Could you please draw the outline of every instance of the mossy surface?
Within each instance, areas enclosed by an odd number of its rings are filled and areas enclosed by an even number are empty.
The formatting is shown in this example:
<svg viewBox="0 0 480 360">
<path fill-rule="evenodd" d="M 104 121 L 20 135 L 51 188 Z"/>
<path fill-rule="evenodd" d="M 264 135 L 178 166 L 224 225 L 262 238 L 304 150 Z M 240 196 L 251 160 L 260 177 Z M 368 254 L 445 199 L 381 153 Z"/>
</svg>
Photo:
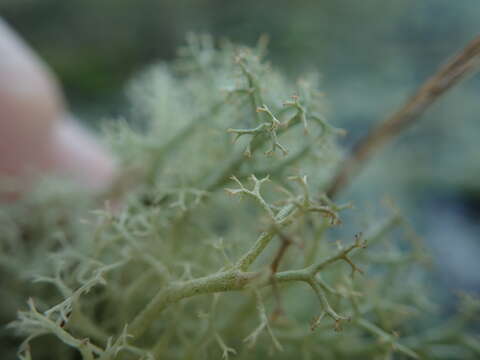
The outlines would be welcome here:
<svg viewBox="0 0 480 360">
<path fill-rule="evenodd" d="M 130 85 L 132 110 L 128 119 L 105 125 L 105 136 L 126 169 L 104 201 L 63 186 L 43 186 L 17 204 L 3 205 L 0 214 L 1 233 L 2 320 L 13 321 L 15 309 L 23 309 L 5 334 L 13 339 L 13 332 L 27 339 L 20 348 L 20 359 L 206 359 L 227 358 L 262 359 L 271 354 L 279 359 L 335 359 L 444 358 L 473 359 L 478 356 L 480 344 L 472 326 L 478 319 L 479 302 L 464 295 L 458 312 L 446 319 L 428 290 L 427 255 L 404 219 L 394 209 L 386 209 L 383 217 L 362 226 L 344 223 L 360 210 L 352 210 L 350 204 L 337 204 L 322 193 L 341 155 L 335 138 L 343 133 L 325 121 L 323 102 L 315 73 L 293 83 L 264 61 L 265 45 L 262 39 L 254 50 L 224 42 L 217 48 L 209 37 L 191 36 L 175 63 L 155 66 Z M 345 227 L 346 238 L 340 238 L 338 227 Z"/>
</svg>

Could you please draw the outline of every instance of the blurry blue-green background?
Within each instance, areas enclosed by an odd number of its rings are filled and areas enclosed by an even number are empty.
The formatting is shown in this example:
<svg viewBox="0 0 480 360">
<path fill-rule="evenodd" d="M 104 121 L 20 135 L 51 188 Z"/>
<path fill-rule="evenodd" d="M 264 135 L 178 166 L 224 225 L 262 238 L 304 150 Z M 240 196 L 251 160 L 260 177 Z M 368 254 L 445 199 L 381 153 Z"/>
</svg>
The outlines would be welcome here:
<svg viewBox="0 0 480 360">
<path fill-rule="evenodd" d="M 237 42 L 253 45 L 262 33 L 270 36 L 269 59 L 293 78 L 312 69 L 322 73 L 322 87 L 330 104 L 328 114 L 331 122 L 348 130 L 349 134 L 343 141 L 347 147 L 367 131 L 369 125 L 380 120 L 398 107 L 415 88 L 452 54 L 480 33 L 480 0 L 408 0 L 396 1 L 374 0 L 318 0 L 314 1 L 246 0 L 167 0 L 163 1 L 145 0 L 0 0 L 0 13 L 31 45 L 58 74 L 74 112 L 93 125 L 95 119 L 119 115 L 127 110 L 123 89 L 129 78 L 149 64 L 172 59 L 188 32 L 210 33 L 217 38 L 225 37 Z M 480 141 L 480 75 L 452 90 L 422 118 L 422 122 L 404 134 L 377 157 L 343 196 L 356 199 L 357 207 L 374 206 L 386 195 L 392 197 L 426 241 L 438 264 L 440 279 L 453 288 L 480 291 Z"/>
</svg>

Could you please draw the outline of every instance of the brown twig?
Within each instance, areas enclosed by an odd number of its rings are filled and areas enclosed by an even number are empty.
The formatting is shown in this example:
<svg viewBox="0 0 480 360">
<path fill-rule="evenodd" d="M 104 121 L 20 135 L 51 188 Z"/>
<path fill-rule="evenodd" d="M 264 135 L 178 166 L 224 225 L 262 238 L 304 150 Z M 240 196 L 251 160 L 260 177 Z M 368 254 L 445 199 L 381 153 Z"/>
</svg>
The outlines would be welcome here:
<svg viewBox="0 0 480 360">
<path fill-rule="evenodd" d="M 294 243 L 290 238 L 280 231 L 277 232 L 281 240 L 281 245 L 276 254 L 270 266 L 272 287 L 274 295 L 276 302 L 276 306 L 271 316 L 271 322 L 276 321 L 277 318 L 283 314 L 283 308 L 279 291 L 277 282 L 274 277 L 278 270 L 281 261 L 290 246 Z"/>
<path fill-rule="evenodd" d="M 293 244 L 294 242 L 287 236 L 281 232 L 279 230 L 278 234 L 280 238 L 282 241 L 281 245 L 276 254 L 270 266 L 272 274 L 275 274 L 278 270 L 279 265 L 289 246 Z"/>
<path fill-rule="evenodd" d="M 480 69 L 480 35 L 473 40 L 465 48 L 444 65 L 417 90 L 399 110 L 375 127 L 355 145 L 350 155 L 342 164 L 327 189 L 327 195 L 332 198 L 341 190 L 346 187 L 354 176 L 358 173 L 369 158 L 383 145 L 419 119 L 426 109 L 436 101 L 443 94 L 469 75 L 473 74 Z"/>
</svg>

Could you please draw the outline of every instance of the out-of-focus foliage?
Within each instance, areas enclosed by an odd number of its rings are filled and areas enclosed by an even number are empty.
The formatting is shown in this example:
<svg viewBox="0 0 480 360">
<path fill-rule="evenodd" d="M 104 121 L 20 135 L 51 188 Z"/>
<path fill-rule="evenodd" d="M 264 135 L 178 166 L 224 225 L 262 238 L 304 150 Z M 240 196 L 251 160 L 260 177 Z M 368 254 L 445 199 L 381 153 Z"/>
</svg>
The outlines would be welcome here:
<svg viewBox="0 0 480 360">
<path fill-rule="evenodd" d="M 396 2 L 379 0 L 354 1 L 350 0 L 305 0 L 300 3 L 270 0 L 260 1 L 184 0 L 151 1 L 95 0 L 33 0 L 5 1 L 0 2 L 0 12 L 33 46 L 58 74 L 64 84 L 69 98 L 79 113 L 122 111 L 124 102 L 119 95 L 126 80 L 148 64 L 159 59 L 173 59 L 176 49 L 188 32 L 206 31 L 217 37 L 225 37 L 238 42 L 252 44 L 264 33 L 271 37 L 269 54 L 292 78 L 310 68 L 322 70 L 322 86 L 328 93 L 337 123 L 349 129 L 348 143 L 365 132 L 366 126 L 380 119 L 391 111 L 448 56 L 477 34 L 480 5 L 477 0 L 453 1 L 449 0 L 403 1 Z M 380 186 L 384 193 L 399 193 L 399 198 L 408 199 L 406 206 L 419 208 L 419 202 L 428 200 L 425 189 L 435 184 L 436 194 L 448 193 L 454 196 L 478 193 L 478 154 L 475 135 L 480 131 L 476 115 L 479 111 L 477 98 L 478 79 L 447 96 L 438 108 L 426 115 L 425 123 L 389 154 L 367 182 L 375 181 L 374 190 Z M 405 185 L 425 196 L 406 197 L 403 191 Z M 405 162 L 411 170 L 397 174 Z M 392 171 L 385 171 L 385 167 L 393 163 Z"/>
<path fill-rule="evenodd" d="M 478 30 L 480 4 L 475 0 L 456 1 L 438 0 L 389 2 L 381 0 L 354 1 L 350 0 L 332 0 L 292 2 L 265 1 L 181 0 L 158 1 L 86 0 L 33 0 L 5 1 L 0 2 L 0 12 L 33 46 L 58 74 L 65 86 L 69 99 L 80 113 L 122 111 L 124 102 L 119 96 L 125 81 L 147 64 L 160 59 L 172 59 L 178 46 L 187 32 L 204 31 L 242 43 L 254 43 L 262 33 L 271 36 L 269 54 L 292 78 L 310 68 L 321 69 L 324 88 L 328 93 L 337 123 L 349 129 L 348 141 L 355 139 L 371 124 L 390 112 L 448 56 L 472 38 Z M 479 110 L 477 98 L 478 81 L 474 81 L 448 96 L 438 108 L 426 115 L 425 124 L 385 157 L 395 156 L 396 164 L 407 163 L 413 170 L 399 174 L 395 171 L 383 171 L 390 160 L 382 163 L 372 176 L 386 193 L 396 193 L 399 182 L 425 194 L 424 188 L 434 183 L 439 192 L 458 194 L 478 192 L 478 160 L 475 135 L 480 131 L 475 117 Z M 420 205 L 412 198 L 413 208 Z M 403 168 L 395 165 L 393 170 Z"/>
<path fill-rule="evenodd" d="M 263 40 L 255 50 L 236 46 L 225 41 L 218 51 L 209 37 L 191 37 L 175 62 L 152 67 L 129 87 L 133 105 L 130 116 L 138 121 L 115 121 L 105 127 L 106 136 L 127 170 L 111 194 L 125 193 L 124 208 L 114 210 L 107 204 L 103 210 L 86 213 L 92 203 L 70 191 L 56 196 L 45 189 L 17 204 L 1 208 L 1 271 L 10 274 L 2 301 L 2 318 L 12 317 L 11 309 L 31 297 L 12 327 L 30 340 L 21 347 L 22 359 L 74 359 L 81 353 L 82 359 L 208 359 L 217 358 L 262 359 L 272 353 L 279 359 L 304 358 L 341 359 L 372 358 L 474 359 L 479 354 L 480 346 L 471 324 L 478 320 L 479 302 L 466 296 L 456 314 L 441 320 L 428 288 L 424 265 L 427 259 L 421 245 L 398 214 L 390 210 L 379 220 L 360 226 L 358 220 L 341 224 L 345 214 L 361 215 L 347 205 L 335 204 L 321 192 L 340 155 L 334 137 L 342 132 L 326 123 L 316 74 L 307 74 L 294 83 L 262 60 L 265 50 Z M 345 226 L 344 238 L 336 228 Z"/>
<path fill-rule="evenodd" d="M 454 3 L 448 0 L 387 2 L 380 0 L 355 1 L 345 0 L 304 1 L 300 4 L 270 0 L 260 2 L 251 0 L 241 2 L 217 0 L 117 1 L 72 0 L 67 2 L 59 0 L 37 0 L 7 1 L 0 2 L 0 12 L 39 52 L 56 71 L 72 95 L 97 102 L 98 96 L 107 92 L 120 89 L 133 72 L 158 59 L 173 59 L 176 49 L 188 32 L 203 31 L 244 43 L 254 43 L 263 33 L 271 36 L 270 50 L 272 57 L 290 73 L 302 73 L 304 67 L 321 67 L 329 92 L 340 91 L 345 94 L 354 94 L 361 89 L 388 97 L 373 106 L 365 91 L 354 98 L 365 97 L 363 101 L 349 98 L 347 109 L 345 95 L 333 100 L 343 105 L 341 111 L 349 110 L 348 115 L 365 119 L 372 111 L 375 115 L 395 104 L 397 93 L 430 73 L 431 68 L 460 44 L 470 40 L 476 29 L 480 8 L 475 0 L 468 0 Z"/>
</svg>

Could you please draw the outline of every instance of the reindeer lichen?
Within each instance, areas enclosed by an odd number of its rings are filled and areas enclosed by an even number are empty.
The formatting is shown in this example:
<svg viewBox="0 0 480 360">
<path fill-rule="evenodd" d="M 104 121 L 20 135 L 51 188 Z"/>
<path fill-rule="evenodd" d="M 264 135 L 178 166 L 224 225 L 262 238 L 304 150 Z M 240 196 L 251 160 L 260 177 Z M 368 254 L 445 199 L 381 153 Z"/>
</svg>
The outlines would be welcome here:
<svg viewBox="0 0 480 360">
<path fill-rule="evenodd" d="M 134 106 L 128 120 L 116 121 L 106 126 L 106 137 L 122 161 L 125 171 L 107 197 L 122 197 L 121 205 L 114 206 L 67 191 L 60 196 L 41 190 L 19 203 L 2 207 L 0 222 L 2 226 L 0 270 L 10 276 L 5 289 L 3 318 L 11 320 L 12 305 L 23 308 L 8 329 L 26 338 L 19 350 L 20 359 L 185 359 L 262 359 L 272 352 L 279 359 L 443 358 L 476 358 L 480 352 L 480 342 L 471 325 L 478 318 L 480 303 L 466 297 L 461 312 L 444 321 L 436 321 L 435 308 L 425 284 L 425 253 L 398 212 L 387 210 L 382 219 L 365 227 L 343 221 L 345 212 L 357 213 L 349 204 L 336 204 L 323 191 L 341 154 L 335 139 L 341 132 L 325 120 L 322 98 L 315 83 L 289 81 L 264 61 L 265 49 L 262 41 L 255 50 L 224 43 L 217 49 L 209 37 L 190 37 L 175 63 L 154 66 L 129 87 Z"/>
</svg>

